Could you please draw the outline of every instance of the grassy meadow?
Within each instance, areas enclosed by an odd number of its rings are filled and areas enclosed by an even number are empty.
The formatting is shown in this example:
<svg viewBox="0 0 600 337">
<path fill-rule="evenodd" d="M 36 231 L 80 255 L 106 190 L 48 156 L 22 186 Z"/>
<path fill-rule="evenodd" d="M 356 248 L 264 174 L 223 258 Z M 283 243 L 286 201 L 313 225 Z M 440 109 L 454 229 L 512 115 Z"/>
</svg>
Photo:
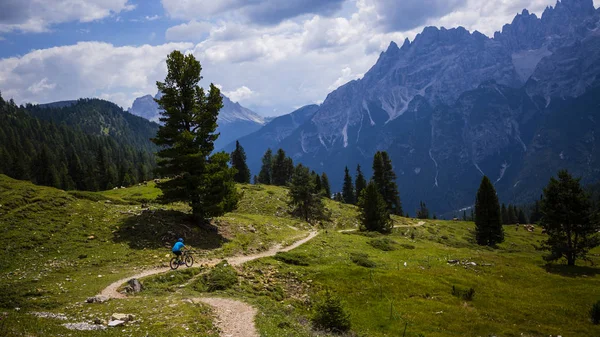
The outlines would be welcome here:
<svg viewBox="0 0 600 337">
<path fill-rule="evenodd" d="M 311 309 L 327 290 L 339 298 L 351 316 L 353 336 L 600 336 L 600 326 L 591 325 L 588 315 L 591 305 L 600 299 L 600 267 L 581 262 L 574 269 L 558 264 L 546 265 L 538 248 L 543 236 L 538 228 L 532 233 L 510 226 L 505 227 L 506 240 L 496 249 L 473 245 L 473 223 L 429 220 L 423 226 L 397 228 L 388 236 L 338 231 L 357 227 L 357 208 L 326 200 L 331 219 L 312 226 L 289 215 L 286 189 L 272 186 L 239 185 L 243 195 L 238 210 L 213 220 L 211 225 L 199 226 L 190 221 L 188 206 L 181 204 L 160 205 L 154 201 L 160 194 L 154 183 L 102 192 L 66 192 L 0 176 L 0 283 L 0 336 L 219 336 L 210 307 L 190 300 L 205 295 L 237 298 L 253 305 L 260 311 L 255 320 L 261 336 L 327 336 L 325 332 L 314 331 L 310 325 Z M 166 266 L 170 257 L 170 246 L 180 236 L 198 252 L 195 256 L 225 259 L 229 256 L 261 252 L 277 244 L 286 245 L 318 228 L 321 233 L 308 243 L 290 252 L 254 261 L 235 268 L 222 264 L 213 268 L 186 268 L 142 279 L 145 291 L 126 299 L 114 299 L 102 304 L 86 304 L 85 299 L 97 294 L 110 283 L 147 268 Z M 114 312 L 136 315 L 135 321 L 123 327 L 94 331 L 69 330 L 63 324 L 108 320 Z M 419 223 L 415 219 L 393 218 L 397 226 L 410 226 Z M 591 253 L 592 262 L 600 263 L 600 249 Z M 59 318 L 38 317 L 40 313 L 62 314 Z M 467 300 L 464 295 L 472 287 L 475 296 Z"/>
</svg>

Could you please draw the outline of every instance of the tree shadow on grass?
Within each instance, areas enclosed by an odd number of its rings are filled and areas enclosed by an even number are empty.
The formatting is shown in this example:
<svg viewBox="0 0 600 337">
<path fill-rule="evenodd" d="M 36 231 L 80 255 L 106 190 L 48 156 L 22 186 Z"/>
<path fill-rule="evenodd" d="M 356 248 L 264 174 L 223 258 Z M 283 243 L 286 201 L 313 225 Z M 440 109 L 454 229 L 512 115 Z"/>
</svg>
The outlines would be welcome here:
<svg viewBox="0 0 600 337">
<path fill-rule="evenodd" d="M 125 219 L 119 223 L 119 227 L 114 233 L 114 241 L 120 243 L 127 243 L 131 249 L 142 249 L 171 248 L 178 238 L 183 238 L 186 245 L 191 245 L 194 249 L 210 250 L 219 248 L 229 240 L 222 236 L 219 232 L 217 227 L 209 223 L 200 224 L 190 215 L 179 211 L 169 210 L 157 210 L 147 211 L 147 210 L 138 215 L 134 215 Z"/>
<path fill-rule="evenodd" d="M 600 274 L 600 268 L 596 267 L 588 266 L 570 266 L 563 264 L 547 264 L 543 267 L 548 273 L 556 274 L 567 277 L 592 277 Z"/>
</svg>

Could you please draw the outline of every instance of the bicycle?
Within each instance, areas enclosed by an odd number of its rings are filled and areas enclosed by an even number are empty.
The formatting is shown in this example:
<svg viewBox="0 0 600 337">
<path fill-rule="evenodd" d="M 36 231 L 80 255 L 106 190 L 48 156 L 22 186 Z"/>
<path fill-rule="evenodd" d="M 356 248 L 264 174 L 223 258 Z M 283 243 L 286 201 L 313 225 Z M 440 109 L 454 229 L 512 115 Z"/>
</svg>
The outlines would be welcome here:
<svg viewBox="0 0 600 337">
<path fill-rule="evenodd" d="M 177 256 L 173 257 L 170 261 L 170 267 L 172 270 L 176 270 L 179 266 L 185 264 L 188 268 L 192 266 L 194 262 L 193 257 L 191 254 L 193 252 L 186 250 L 184 250 L 181 256 Z"/>
</svg>

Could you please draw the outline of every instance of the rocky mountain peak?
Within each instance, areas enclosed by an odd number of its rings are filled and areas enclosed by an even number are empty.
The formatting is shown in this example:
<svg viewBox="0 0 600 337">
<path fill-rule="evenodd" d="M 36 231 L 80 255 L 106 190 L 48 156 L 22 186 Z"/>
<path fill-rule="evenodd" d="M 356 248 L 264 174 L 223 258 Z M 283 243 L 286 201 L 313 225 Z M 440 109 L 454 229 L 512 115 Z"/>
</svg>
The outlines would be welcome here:
<svg viewBox="0 0 600 337">
<path fill-rule="evenodd" d="M 564 24 L 573 22 L 575 20 L 581 20 L 586 18 L 595 14 L 596 10 L 594 6 L 593 0 L 558 0 L 554 7 L 548 6 L 542 14 L 542 20 L 550 23 L 559 24 Z"/>
</svg>

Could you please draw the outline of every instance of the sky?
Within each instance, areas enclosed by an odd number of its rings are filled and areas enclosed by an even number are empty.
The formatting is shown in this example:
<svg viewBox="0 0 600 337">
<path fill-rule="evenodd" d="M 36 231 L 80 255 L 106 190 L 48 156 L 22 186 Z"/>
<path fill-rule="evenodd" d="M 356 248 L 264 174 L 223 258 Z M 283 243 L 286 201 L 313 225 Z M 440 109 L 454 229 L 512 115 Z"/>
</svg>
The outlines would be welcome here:
<svg viewBox="0 0 600 337">
<path fill-rule="evenodd" d="M 12 98 L 18 103 L 44 103 L 88 97 L 107 99 L 128 110 L 136 97 L 156 93 L 156 81 L 163 81 L 166 74 L 165 58 L 173 49 L 193 53 L 202 65 L 202 88 L 214 83 L 231 99 L 265 116 L 286 114 L 304 105 L 322 102 L 330 92 L 347 82 L 361 77 L 373 65 L 392 40 L 400 44 L 407 38 L 412 40 L 425 26 L 452 27 L 460 26 L 491 36 L 525 8 L 539 16 L 547 6 L 555 6 L 555 0 L 223 0 L 0 0 L 0 91 L 5 99 Z M 600 6 L 600 0 L 594 0 L 595 7 Z"/>
</svg>

